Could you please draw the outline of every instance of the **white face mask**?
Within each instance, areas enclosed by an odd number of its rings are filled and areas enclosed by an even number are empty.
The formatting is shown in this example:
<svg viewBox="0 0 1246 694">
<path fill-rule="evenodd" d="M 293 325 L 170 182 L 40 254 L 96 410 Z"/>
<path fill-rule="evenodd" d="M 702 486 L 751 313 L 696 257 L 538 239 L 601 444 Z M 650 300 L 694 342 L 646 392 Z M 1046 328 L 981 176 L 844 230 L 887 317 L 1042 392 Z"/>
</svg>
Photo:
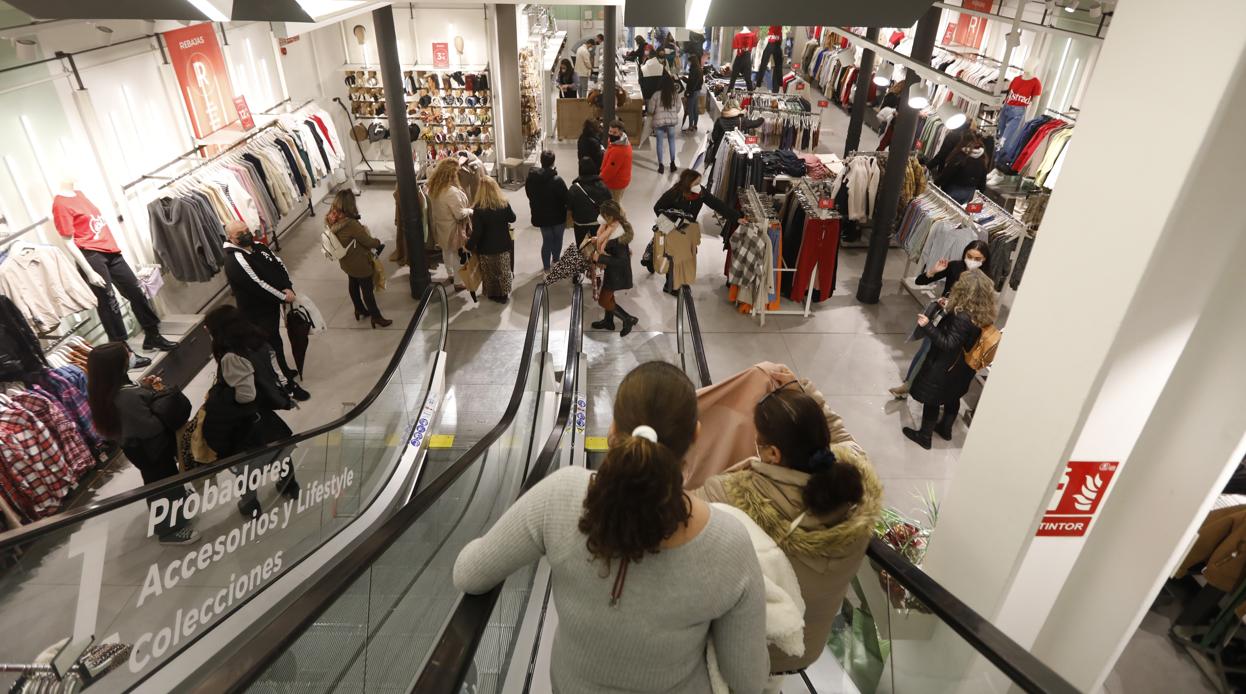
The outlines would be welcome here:
<svg viewBox="0 0 1246 694">
<path fill-rule="evenodd" d="M 979 147 L 972 149 L 965 149 L 964 152 L 970 157 L 976 159 L 982 157 L 985 151 L 984 148 Z"/>
<path fill-rule="evenodd" d="M 703 191 L 703 186 L 699 183 L 692 185 L 690 191 L 694 194 L 699 194 Z"/>
<path fill-rule="evenodd" d="M 966 260 L 965 263 L 968 270 L 973 270 L 981 268 L 983 264 L 983 261 L 975 260 Z"/>
</svg>

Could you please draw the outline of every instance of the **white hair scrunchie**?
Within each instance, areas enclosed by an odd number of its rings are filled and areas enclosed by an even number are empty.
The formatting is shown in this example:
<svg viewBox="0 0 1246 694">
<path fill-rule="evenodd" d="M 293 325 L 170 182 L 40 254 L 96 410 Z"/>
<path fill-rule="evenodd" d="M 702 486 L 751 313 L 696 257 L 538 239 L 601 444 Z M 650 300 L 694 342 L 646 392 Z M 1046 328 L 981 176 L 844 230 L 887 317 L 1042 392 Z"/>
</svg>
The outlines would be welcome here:
<svg viewBox="0 0 1246 694">
<path fill-rule="evenodd" d="M 643 438 L 655 444 L 659 443 L 657 432 L 652 427 L 645 425 L 640 425 L 633 429 L 631 436 Z"/>
</svg>

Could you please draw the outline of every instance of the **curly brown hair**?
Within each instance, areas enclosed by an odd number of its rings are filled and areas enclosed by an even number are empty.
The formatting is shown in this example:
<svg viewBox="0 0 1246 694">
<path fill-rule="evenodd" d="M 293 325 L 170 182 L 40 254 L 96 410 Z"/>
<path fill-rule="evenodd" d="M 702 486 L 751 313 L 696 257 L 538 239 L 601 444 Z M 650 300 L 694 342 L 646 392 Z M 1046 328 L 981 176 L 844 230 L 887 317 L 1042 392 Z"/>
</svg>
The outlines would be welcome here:
<svg viewBox="0 0 1246 694">
<path fill-rule="evenodd" d="M 586 547 L 594 559 L 639 561 L 647 554 L 657 552 L 662 542 L 688 523 L 691 516 L 690 502 L 684 494 L 682 460 L 695 439 L 697 424 L 697 405 L 695 389 L 682 370 L 667 362 L 648 362 L 634 369 L 620 383 L 614 402 L 614 420 L 609 453 L 588 488 L 578 526 L 587 537 Z M 657 444 L 630 433 L 642 424 L 653 428 L 657 434 Z"/>
</svg>

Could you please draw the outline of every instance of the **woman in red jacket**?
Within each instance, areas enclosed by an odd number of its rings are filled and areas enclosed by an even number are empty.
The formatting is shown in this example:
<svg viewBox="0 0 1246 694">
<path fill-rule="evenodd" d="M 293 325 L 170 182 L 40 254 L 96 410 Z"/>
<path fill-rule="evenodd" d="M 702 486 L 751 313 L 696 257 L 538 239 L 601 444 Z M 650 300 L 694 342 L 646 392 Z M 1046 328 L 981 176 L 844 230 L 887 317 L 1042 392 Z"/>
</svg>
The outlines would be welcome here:
<svg viewBox="0 0 1246 694">
<path fill-rule="evenodd" d="M 602 180 L 610 191 L 613 199 L 620 202 L 624 192 L 630 183 L 632 171 L 633 152 L 622 122 L 616 119 L 609 126 L 609 142 L 602 162 L 601 175 Z"/>
</svg>

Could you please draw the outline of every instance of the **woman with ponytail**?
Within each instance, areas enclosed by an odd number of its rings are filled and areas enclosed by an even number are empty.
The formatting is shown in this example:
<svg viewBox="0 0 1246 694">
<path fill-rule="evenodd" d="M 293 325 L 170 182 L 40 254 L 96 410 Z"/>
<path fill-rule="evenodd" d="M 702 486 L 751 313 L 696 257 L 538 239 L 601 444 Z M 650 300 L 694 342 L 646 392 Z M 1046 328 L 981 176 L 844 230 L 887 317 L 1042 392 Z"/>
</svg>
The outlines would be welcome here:
<svg viewBox="0 0 1246 694">
<path fill-rule="evenodd" d="M 751 542 L 742 523 L 683 491 L 682 462 L 699 429 L 695 390 L 683 371 L 665 362 L 652 362 L 640 365 L 621 381 L 615 399 L 609 452 L 597 473 L 575 466 L 556 471 L 517 500 L 486 535 L 470 543 L 458 557 L 454 571 L 455 586 L 470 594 L 484 593 L 504 581 L 510 574 L 545 557 L 551 566 L 554 601 L 559 617 L 551 661 L 553 691 L 568 694 L 622 691 L 709 694 L 711 687 L 706 658 L 707 645 L 713 643 L 722 675 L 733 692 L 760 692 L 766 681 L 764 581 Z"/>
<path fill-rule="evenodd" d="M 826 407 L 821 397 L 809 384 L 793 381 L 770 392 L 754 407 L 757 455 L 710 479 L 694 495 L 711 502 L 724 502 L 744 511 L 784 551 L 795 573 L 805 605 L 804 654 L 797 658 L 771 647 L 769 671 L 777 676 L 806 668 L 820 657 L 849 586 L 862 561 L 881 508 L 882 487 L 862 449 L 843 428 L 842 420 Z M 776 677 L 767 691 L 778 691 L 782 678 Z"/>
</svg>

